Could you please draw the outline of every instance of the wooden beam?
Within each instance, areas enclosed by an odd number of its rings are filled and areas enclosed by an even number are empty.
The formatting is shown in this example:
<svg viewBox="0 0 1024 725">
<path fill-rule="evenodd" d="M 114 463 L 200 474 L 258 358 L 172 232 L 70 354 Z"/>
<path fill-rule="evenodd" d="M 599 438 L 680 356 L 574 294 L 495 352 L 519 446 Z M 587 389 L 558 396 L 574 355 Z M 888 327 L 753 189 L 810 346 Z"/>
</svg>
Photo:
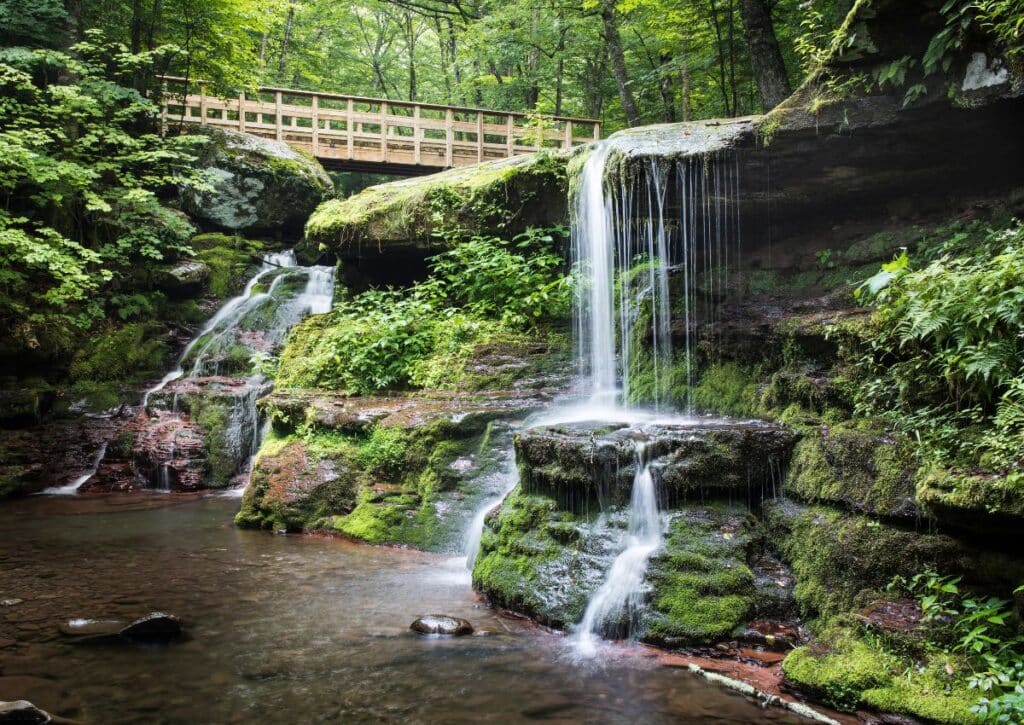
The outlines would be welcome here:
<svg viewBox="0 0 1024 725">
<path fill-rule="evenodd" d="M 453 130 L 454 117 L 453 109 L 446 109 L 445 122 L 446 154 L 445 167 L 453 167 L 454 128 Z"/>
<path fill-rule="evenodd" d="M 238 94 L 238 131 L 244 133 L 245 131 L 245 116 L 246 112 L 245 110 L 246 102 L 244 90 Z"/>
<path fill-rule="evenodd" d="M 388 124 L 387 120 L 388 108 L 387 102 L 382 101 L 380 104 L 380 140 L 381 160 L 386 163 L 388 159 Z"/>
<path fill-rule="evenodd" d="M 355 126 L 353 121 L 354 111 L 354 103 L 353 99 L 348 99 L 347 104 L 346 117 L 347 141 L 346 145 L 347 149 L 347 159 L 354 159 L 354 138 Z"/>
<path fill-rule="evenodd" d="M 422 136 L 423 136 L 421 124 L 421 106 L 418 104 L 414 106 L 414 122 L 413 127 L 414 141 L 414 162 L 417 166 L 422 164 Z"/>
<path fill-rule="evenodd" d="M 477 161 L 482 162 L 484 158 L 484 136 L 483 127 L 484 125 L 483 120 L 484 116 L 482 111 L 477 111 Z"/>
<path fill-rule="evenodd" d="M 278 90 L 275 94 L 275 120 L 276 140 L 283 141 L 282 112 L 281 114 L 282 98 L 282 92 Z"/>
<path fill-rule="evenodd" d="M 311 99 L 311 109 L 312 131 L 311 143 L 312 147 L 312 154 L 319 157 L 319 97 L 315 95 Z"/>
</svg>

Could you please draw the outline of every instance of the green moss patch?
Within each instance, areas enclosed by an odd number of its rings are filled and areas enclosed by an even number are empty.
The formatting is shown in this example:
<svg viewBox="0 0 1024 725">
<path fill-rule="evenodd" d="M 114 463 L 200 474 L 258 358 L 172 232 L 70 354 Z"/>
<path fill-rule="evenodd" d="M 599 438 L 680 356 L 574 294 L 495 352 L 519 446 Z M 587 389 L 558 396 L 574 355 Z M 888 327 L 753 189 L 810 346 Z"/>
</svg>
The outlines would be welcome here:
<svg viewBox="0 0 1024 725">
<path fill-rule="evenodd" d="M 714 643 L 727 638 L 750 617 L 754 604 L 754 577 L 745 560 L 751 539 L 746 520 L 746 508 L 723 505 L 685 509 L 673 519 L 662 549 L 650 562 L 647 576 L 653 587 L 649 614 L 645 618 L 642 637 L 644 641 L 672 646 Z"/>
</svg>

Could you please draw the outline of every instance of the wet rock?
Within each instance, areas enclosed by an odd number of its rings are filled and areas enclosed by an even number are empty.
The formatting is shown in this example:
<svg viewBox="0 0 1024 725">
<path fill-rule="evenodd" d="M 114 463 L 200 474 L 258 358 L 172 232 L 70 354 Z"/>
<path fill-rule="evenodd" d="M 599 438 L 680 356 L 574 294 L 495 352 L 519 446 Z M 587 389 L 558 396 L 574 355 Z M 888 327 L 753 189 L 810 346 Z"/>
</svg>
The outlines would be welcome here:
<svg viewBox="0 0 1024 725">
<path fill-rule="evenodd" d="M 0 724 L 32 725 L 53 722 L 52 716 L 26 700 L 17 700 L 15 701 L 0 701 Z"/>
<path fill-rule="evenodd" d="M 463 636 L 473 633 L 474 629 L 471 623 L 465 619 L 438 614 L 422 615 L 414 620 L 410 626 L 412 630 L 422 634 L 433 634 L 453 636 Z"/>
<path fill-rule="evenodd" d="M 10 607 L 15 606 L 22 603 L 25 600 L 18 598 L 11 598 L 9 599 L 0 600 L 0 606 L 5 607 Z"/>
<path fill-rule="evenodd" d="M 81 618 L 77 618 L 61 623 L 58 628 L 62 634 L 84 640 L 116 637 L 125 626 L 126 622 L 118 620 L 101 620 Z"/>
<path fill-rule="evenodd" d="M 692 423 L 635 425 L 590 422 L 528 429 L 516 438 L 516 451 L 523 475 L 524 491 L 549 495 L 569 510 L 580 511 L 585 508 L 628 503 L 636 470 L 637 448 L 643 446 L 647 460 L 658 459 L 652 471 L 669 507 L 689 499 L 721 494 L 755 502 L 774 495 L 781 487 L 781 466 L 786 462 L 794 438 L 787 429 L 775 424 L 697 421 Z"/>
<path fill-rule="evenodd" d="M 787 651 L 803 641 L 805 637 L 799 626 L 790 622 L 762 619 L 756 619 L 745 626 L 738 638 L 743 642 L 772 650 Z"/>
<path fill-rule="evenodd" d="M 323 197 L 333 189 L 333 183 L 318 162 L 312 157 L 293 149 L 284 143 L 236 132 L 211 128 L 193 131 L 206 135 L 210 140 L 200 152 L 199 166 L 207 171 L 213 190 L 204 192 L 186 191 L 183 195 L 183 206 L 188 213 L 206 226 L 227 232 L 238 232 L 279 236 L 290 233 L 298 236 L 304 222 Z"/>
<path fill-rule="evenodd" d="M 162 643 L 178 639 L 184 635 L 184 629 L 180 621 L 175 615 L 158 612 L 153 612 L 133 622 L 120 630 L 119 635 L 127 639 L 138 642 Z"/>
</svg>

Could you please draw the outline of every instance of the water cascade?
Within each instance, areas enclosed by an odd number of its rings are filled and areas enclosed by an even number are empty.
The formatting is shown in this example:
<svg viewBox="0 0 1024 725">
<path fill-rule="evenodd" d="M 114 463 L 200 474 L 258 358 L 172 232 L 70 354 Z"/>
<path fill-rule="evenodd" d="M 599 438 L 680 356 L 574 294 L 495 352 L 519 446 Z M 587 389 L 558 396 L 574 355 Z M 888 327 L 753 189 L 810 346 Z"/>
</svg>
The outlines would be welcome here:
<svg viewBox="0 0 1024 725">
<path fill-rule="evenodd" d="M 77 493 L 78 489 L 96 474 L 106 454 L 108 444 L 105 441 L 98 450 L 92 461 L 88 471 L 67 485 L 61 486 L 54 486 L 43 490 L 40 494 L 51 495 L 73 495 Z"/>
<path fill-rule="evenodd" d="M 661 544 L 662 532 L 662 518 L 658 511 L 656 489 L 649 462 L 645 462 L 643 446 L 638 446 L 636 457 L 636 473 L 632 488 L 629 519 L 621 553 L 614 559 L 604 582 L 591 599 L 576 633 L 577 650 L 586 657 L 596 654 L 596 640 L 603 635 L 628 636 L 634 631 L 637 617 L 644 603 L 645 592 L 644 581 L 648 560 Z"/>
<path fill-rule="evenodd" d="M 212 401 L 222 410 L 223 421 L 218 437 L 218 455 L 232 462 L 237 472 L 258 451 L 263 431 L 256 406 L 257 399 L 269 391 L 271 384 L 259 369 L 260 360 L 274 352 L 283 342 L 288 331 L 305 315 L 329 312 L 333 296 L 333 269 L 325 266 L 299 267 L 294 251 L 266 254 L 259 270 L 248 282 L 241 294 L 222 305 L 184 349 L 175 368 L 144 394 L 143 406 L 152 421 L 163 429 L 150 466 L 151 485 L 164 490 L 174 489 L 176 468 L 180 468 L 187 453 L 178 446 L 178 439 L 196 398 Z"/>
<path fill-rule="evenodd" d="M 595 147 L 584 162 L 573 209 L 572 252 L 574 267 L 586 282 L 585 290 L 577 296 L 574 318 L 579 366 L 589 381 L 589 407 L 600 414 L 644 404 L 659 412 L 672 408 L 671 391 L 693 382 L 692 358 L 697 349 L 692 330 L 729 286 L 729 270 L 738 264 L 740 239 L 739 194 L 739 166 L 737 156 L 729 151 L 669 160 L 662 158 L 632 159 L 626 150 L 606 142 Z M 608 170 L 618 163 L 617 183 L 608 182 Z"/>
</svg>

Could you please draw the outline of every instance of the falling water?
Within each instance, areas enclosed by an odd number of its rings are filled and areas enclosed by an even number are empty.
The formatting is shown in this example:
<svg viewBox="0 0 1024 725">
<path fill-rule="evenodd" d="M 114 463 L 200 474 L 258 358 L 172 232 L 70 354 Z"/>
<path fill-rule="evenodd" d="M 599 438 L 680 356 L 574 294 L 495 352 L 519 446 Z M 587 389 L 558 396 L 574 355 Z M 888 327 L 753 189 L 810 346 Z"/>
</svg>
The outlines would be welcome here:
<svg viewBox="0 0 1024 725">
<path fill-rule="evenodd" d="M 87 472 L 68 484 L 63 486 L 56 486 L 45 489 L 40 493 L 50 495 L 73 495 L 77 493 L 78 489 L 96 474 L 106 454 L 108 442 L 104 442 L 100 447 L 95 455 Z"/>
<path fill-rule="evenodd" d="M 636 460 L 637 472 L 633 482 L 630 506 L 630 516 L 622 551 L 614 560 L 604 582 L 591 599 L 576 634 L 578 651 L 585 656 L 596 655 L 596 641 L 610 626 L 612 635 L 622 633 L 622 623 L 626 623 L 626 636 L 631 633 L 644 598 L 644 580 L 649 558 L 661 546 L 662 520 L 658 510 L 655 486 L 649 462 L 645 462 L 643 448 L 638 446 Z"/>
<path fill-rule="evenodd" d="M 718 299 L 729 290 L 729 269 L 739 261 L 740 230 L 738 209 L 739 177 L 736 155 L 726 151 L 668 161 L 662 158 L 624 160 L 616 183 L 610 182 L 606 172 L 617 146 L 606 143 L 595 146 L 585 161 L 573 206 L 572 251 L 574 267 L 582 283 L 575 310 L 576 340 L 580 366 L 589 380 L 590 407 L 604 413 L 643 403 L 660 412 L 671 406 L 670 392 L 675 383 L 693 384 L 692 358 L 697 350 L 693 332 L 699 320 L 706 319 Z M 631 389 L 630 371 L 649 370 L 649 389 Z"/>
<path fill-rule="evenodd" d="M 325 266 L 299 267 L 294 251 L 289 251 L 265 255 L 260 269 L 249 281 L 241 294 L 225 303 L 204 325 L 183 351 L 175 368 L 144 394 L 143 406 L 148 408 L 153 396 L 180 378 L 199 379 L 225 374 L 237 376 L 240 366 L 247 377 L 237 378 L 242 384 L 227 410 L 227 418 L 223 431 L 225 449 L 230 451 L 233 460 L 249 462 L 259 448 L 264 428 L 260 424 L 256 401 L 270 389 L 270 384 L 260 372 L 252 370 L 254 356 L 270 353 L 282 343 L 288 331 L 306 315 L 329 312 L 333 297 L 333 269 Z M 170 461 L 166 460 L 158 465 L 155 484 L 162 489 L 171 487 Z M 171 415 L 178 415 L 178 394 L 176 390 L 172 396 Z"/>
</svg>

